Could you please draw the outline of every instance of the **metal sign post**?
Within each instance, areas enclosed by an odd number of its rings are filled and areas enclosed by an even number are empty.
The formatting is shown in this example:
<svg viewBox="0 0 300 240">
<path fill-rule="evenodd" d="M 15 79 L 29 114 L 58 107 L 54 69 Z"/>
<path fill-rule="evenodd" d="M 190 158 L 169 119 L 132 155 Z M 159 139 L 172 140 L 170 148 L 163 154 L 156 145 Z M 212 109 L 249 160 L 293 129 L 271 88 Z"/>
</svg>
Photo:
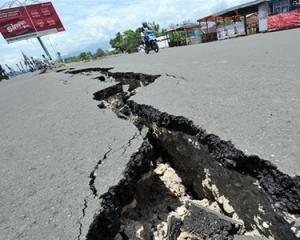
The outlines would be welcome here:
<svg viewBox="0 0 300 240">
<path fill-rule="evenodd" d="M 25 6 L 27 1 L 29 0 L 24 0 L 23 2 L 18 0 L 13 0 L 11 1 L 10 1 L 6 3 L 2 6 L 1 5 L 0 9 L 9 8 L 10 8 L 14 5 L 19 6 Z M 40 3 L 40 1 L 38 0 L 30 0 L 30 2 L 35 3 Z"/>
<path fill-rule="evenodd" d="M 45 46 L 42 41 L 40 37 L 37 37 L 37 38 L 43 49 L 46 54 L 51 61 L 52 59 L 52 58 L 50 54 Z"/>
</svg>

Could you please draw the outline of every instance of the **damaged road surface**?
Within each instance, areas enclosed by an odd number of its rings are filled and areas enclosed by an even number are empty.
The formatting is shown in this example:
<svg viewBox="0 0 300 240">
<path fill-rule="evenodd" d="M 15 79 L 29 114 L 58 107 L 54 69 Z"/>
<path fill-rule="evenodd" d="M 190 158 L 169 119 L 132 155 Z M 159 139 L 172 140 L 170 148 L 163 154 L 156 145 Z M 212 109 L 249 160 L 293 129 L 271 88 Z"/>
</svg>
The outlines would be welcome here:
<svg viewBox="0 0 300 240">
<path fill-rule="evenodd" d="M 300 113 L 299 109 L 300 73 L 295 70 L 300 59 L 292 54 L 294 46 L 299 38 L 300 30 L 296 30 L 281 32 L 206 44 L 163 50 L 158 54 L 132 54 L 86 63 L 72 65 L 58 71 L 50 71 L 43 74 L 26 74 L 1 83 L 0 94 L 0 124 L 1 196 L 0 239 L 102 239 L 106 240 L 135 239 L 300 239 L 300 190 L 299 141 Z M 245 50 L 245 46 L 252 46 L 251 52 Z M 280 48 L 284 39 L 286 47 Z"/>
</svg>

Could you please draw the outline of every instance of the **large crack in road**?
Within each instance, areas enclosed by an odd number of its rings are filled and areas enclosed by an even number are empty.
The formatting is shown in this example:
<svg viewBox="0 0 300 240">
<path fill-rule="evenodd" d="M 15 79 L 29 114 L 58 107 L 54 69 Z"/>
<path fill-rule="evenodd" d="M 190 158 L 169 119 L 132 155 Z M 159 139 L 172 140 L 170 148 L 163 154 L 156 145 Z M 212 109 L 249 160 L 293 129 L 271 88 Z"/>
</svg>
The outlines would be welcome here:
<svg viewBox="0 0 300 240">
<path fill-rule="evenodd" d="M 90 174 L 90 188 L 94 196 L 99 198 L 99 202 L 101 206 L 95 215 L 85 239 L 178 239 L 231 239 L 244 235 L 272 239 L 300 239 L 300 176 L 292 177 L 279 171 L 277 167 L 267 160 L 262 159 L 257 156 L 248 156 L 238 149 L 230 142 L 221 140 L 218 136 L 206 133 L 205 129 L 195 125 L 192 121 L 184 117 L 171 115 L 166 112 L 160 112 L 152 106 L 140 104 L 130 99 L 141 88 L 153 83 L 161 75 L 149 75 L 141 73 L 125 72 L 111 72 L 112 68 L 87 68 L 89 69 L 70 70 L 65 73 L 72 74 L 84 74 L 94 76 L 102 82 L 116 82 L 116 84 L 94 93 L 94 99 L 100 101 L 99 108 L 106 108 L 112 110 L 118 117 L 130 122 L 136 126 L 144 140 L 138 151 L 130 158 L 124 173 L 124 178 L 115 186 L 111 187 L 107 193 L 98 196 L 94 183 L 96 176 L 95 172 L 101 163 L 101 159 Z M 85 199 L 85 207 L 89 206 Z"/>
</svg>

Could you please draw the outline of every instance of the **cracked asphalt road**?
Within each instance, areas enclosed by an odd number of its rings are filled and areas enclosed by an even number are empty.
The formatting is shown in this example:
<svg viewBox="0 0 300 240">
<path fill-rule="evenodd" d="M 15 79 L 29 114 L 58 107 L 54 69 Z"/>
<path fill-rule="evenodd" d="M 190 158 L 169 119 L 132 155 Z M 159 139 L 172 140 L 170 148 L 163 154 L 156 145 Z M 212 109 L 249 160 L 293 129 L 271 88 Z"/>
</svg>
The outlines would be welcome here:
<svg viewBox="0 0 300 240">
<path fill-rule="evenodd" d="M 97 102 L 93 100 L 93 93 L 112 85 L 91 79 L 91 76 L 50 72 L 39 76 L 35 73 L 20 76 L 0 83 L 0 154 L 1 168 L 0 239 L 84 239 L 93 215 L 98 208 L 99 202 L 94 196 L 89 186 L 91 173 L 99 161 L 109 152 L 98 168 L 95 184 L 98 194 L 104 193 L 122 178 L 122 172 L 130 155 L 136 151 L 141 144 L 142 140 L 136 128 L 130 123 L 117 118 L 111 111 L 97 108 Z M 115 67 L 110 71 L 127 72 L 140 72 L 150 74 L 163 74 L 154 83 L 142 89 L 132 99 L 137 102 L 147 104 L 174 115 L 182 115 L 192 120 L 206 130 L 234 143 L 236 147 L 248 154 L 254 154 L 271 161 L 282 171 L 290 175 L 300 175 L 299 148 L 300 113 L 299 106 L 300 79 L 298 45 L 300 29 L 263 34 L 219 42 L 162 50 L 158 53 L 143 54 L 139 53 L 114 57 L 92 62 L 71 65 L 76 68 L 95 67 Z"/>
<path fill-rule="evenodd" d="M 100 85 L 98 80 L 92 80 L 88 77 L 81 75 L 74 76 L 50 72 L 45 75 L 30 74 L 18 77 L 1 85 L 1 123 L 0 127 L 1 135 L 0 145 L 1 151 L 1 197 L 0 239 L 76 239 L 80 234 L 80 228 L 85 229 L 85 219 L 82 219 L 83 211 L 86 199 L 89 209 L 85 211 L 87 220 L 92 208 L 93 194 L 89 187 L 90 175 L 98 161 L 102 159 L 105 153 L 112 149 L 107 158 L 103 163 L 102 172 L 97 174 L 101 180 L 101 185 L 97 187 L 99 196 L 107 191 L 109 186 L 116 184 L 122 176 L 123 169 L 121 164 L 126 165 L 127 155 L 137 150 L 136 144 L 129 145 L 128 142 L 138 131 L 133 125 L 116 118 L 113 112 L 97 109 L 97 102 L 92 99 L 94 91 L 110 85 L 106 84 Z M 91 218 L 87 227 L 89 227 L 94 212 L 91 212 Z"/>
<path fill-rule="evenodd" d="M 230 40 L 163 50 L 157 54 L 153 53 L 147 55 L 142 53 L 129 55 L 124 58 L 107 59 L 101 62 L 101 66 L 114 66 L 113 72 L 131 71 L 163 75 L 153 83 L 132 98 L 136 102 L 153 106 L 159 110 L 168 112 L 169 114 L 182 115 L 194 121 L 194 123 L 206 129 L 208 133 L 213 133 L 225 140 L 231 140 L 237 148 L 250 155 L 257 155 L 262 158 L 273 162 L 282 171 L 290 175 L 300 175 L 300 164 L 298 164 L 300 149 L 299 145 L 300 113 L 299 109 L 300 73 L 298 65 L 300 58 L 294 50 L 299 48 L 297 42 L 300 35 L 300 29 L 294 29 L 285 31 L 254 35 Z"/>
</svg>

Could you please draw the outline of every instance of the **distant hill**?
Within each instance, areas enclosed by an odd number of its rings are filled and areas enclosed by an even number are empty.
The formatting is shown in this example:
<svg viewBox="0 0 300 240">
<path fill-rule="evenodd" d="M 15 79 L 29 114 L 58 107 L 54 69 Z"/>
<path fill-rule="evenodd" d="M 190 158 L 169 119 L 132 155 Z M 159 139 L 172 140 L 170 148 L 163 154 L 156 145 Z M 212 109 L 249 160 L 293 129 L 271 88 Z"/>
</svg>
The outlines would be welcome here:
<svg viewBox="0 0 300 240">
<path fill-rule="evenodd" d="M 100 48 L 105 51 L 111 48 L 111 45 L 108 43 L 105 44 L 101 43 L 96 43 L 91 45 L 90 45 L 82 49 L 74 51 L 74 52 L 69 53 L 65 55 L 62 55 L 62 59 L 63 58 L 78 56 L 80 53 L 85 52 L 89 52 L 89 50 L 92 54 L 96 53 L 96 51 Z"/>
</svg>

